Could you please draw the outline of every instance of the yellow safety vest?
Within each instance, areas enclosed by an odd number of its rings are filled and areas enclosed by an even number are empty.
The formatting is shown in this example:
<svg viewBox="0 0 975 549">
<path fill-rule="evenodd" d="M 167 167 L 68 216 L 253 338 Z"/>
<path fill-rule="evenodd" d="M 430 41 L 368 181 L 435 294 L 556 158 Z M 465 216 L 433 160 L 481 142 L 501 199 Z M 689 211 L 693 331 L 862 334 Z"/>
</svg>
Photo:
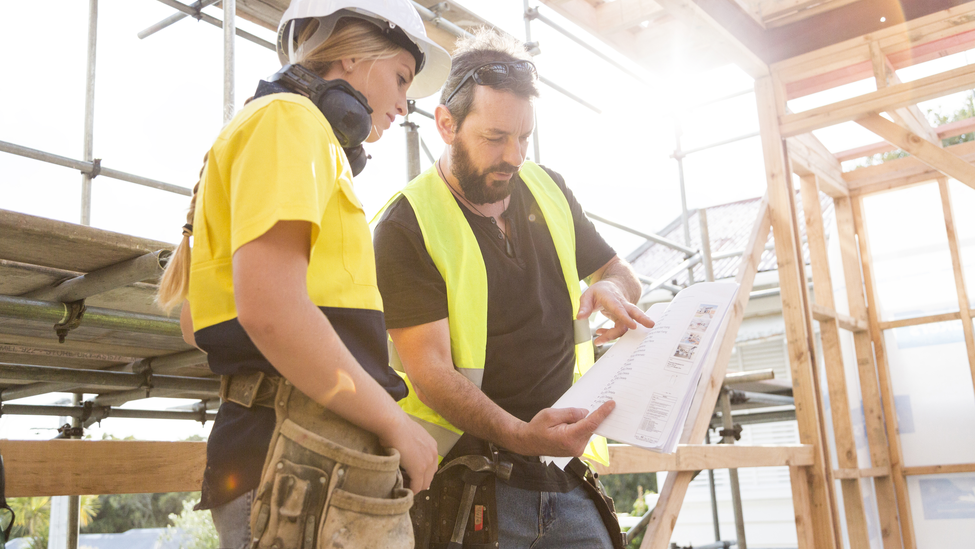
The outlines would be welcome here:
<svg viewBox="0 0 975 549">
<path fill-rule="evenodd" d="M 436 171 L 434 166 L 415 179 L 388 203 L 387 208 L 401 193 L 409 201 L 415 213 L 427 251 L 446 282 L 452 360 L 456 369 L 480 389 L 483 378 L 487 332 L 488 291 L 486 269 L 477 240 L 459 205 Z M 535 163 L 527 162 L 521 168 L 520 175 L 537 202 L 545 219 L 554 243 L 572 304 L 573 323 L 578 312 L 581 292 L 575 257 L 575 234 L 572 214 L 564 194 L 548 174 Z M 410 388 L 409 394 L 399 405 L 436 439 L 440 458 L 447 454 L 463 433 L 436 412 L 421 402 L 391 345 L 392 367 L 400 373 Z M 593 363 L 594 355 L 588 321 L 575 323 L 576 361 L 573 382 L 577 381 Z M 584 456 L 608 465 L 608 451 L 604 437 L 594 437 Z"/>
</svg>

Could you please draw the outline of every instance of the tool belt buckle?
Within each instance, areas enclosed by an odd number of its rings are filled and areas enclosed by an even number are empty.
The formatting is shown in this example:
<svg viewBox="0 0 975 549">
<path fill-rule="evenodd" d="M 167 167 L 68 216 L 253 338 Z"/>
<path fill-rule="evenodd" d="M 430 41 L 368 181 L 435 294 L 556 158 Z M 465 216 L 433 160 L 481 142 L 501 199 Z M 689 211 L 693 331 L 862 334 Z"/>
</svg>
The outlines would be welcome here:
<svg viewBox="0 0 975 549">
<path fill-rule="evenodd" d="M 264 372 L 256 372 L 251 374 L 224 376 L 221 377 L 221 381 L 220 396 L 223 401 L 229 401 L 247 408 L 251 408 L 255 403 L 260 388 L 263 383 L 266 376 Z"/>
</svg>

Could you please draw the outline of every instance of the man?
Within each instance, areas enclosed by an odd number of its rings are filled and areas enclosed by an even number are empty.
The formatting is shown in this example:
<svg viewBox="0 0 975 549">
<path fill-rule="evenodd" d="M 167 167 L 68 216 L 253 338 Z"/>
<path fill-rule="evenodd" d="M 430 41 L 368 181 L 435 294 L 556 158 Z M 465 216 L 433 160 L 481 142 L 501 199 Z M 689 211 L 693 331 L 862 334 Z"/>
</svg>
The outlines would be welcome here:
<svg viewBox="0 0 975 549">
<path fill-rule="evenodd" d="M 413 181 L 389 206 L 374 232 L 379 286 L 383 297 L 387 326 L 412 392 L 401 405 L 437 439 L 443 464 L 427 496 L 420 493 L 414 519 L 419 548 L 428 540 L 440 545 L 463 533 L 468 546 L 581 548 L 619 546 L 619 527 L 611 525 L 612 511 L 585 482 L 586 469 L 573 465 L 568 472 L 541 462 L 537 456 L 581 456 L 598 424 L 613 410 L 609 401 L 587 417 L 587 410 L 549 408 L 593 361 L 587 317 L 598 309 L 616 322 L 615 328 L 601 331 L 597 344 L 613 339 L 640 323 L 649 327 L 653 324 L 634 303 L 641 295 L 641 285 L 632 270 L 597 233 L 559 174 L 525 160 L 534 121 L 533 98 L 538 96 L 536 72 L 521 44 L 487 29 L 459 44 L 434 118 L 447 149 L 436 165 Z M 446 468 L 456 457 L 483 454 L 494 464 L 513 463 L 510 478 L 485 481 L 460 467 Z M 473 503 L 462 495 L 466 486 L 477 486 Z M 583 294 L 578 280 L 586 278 L 589 286 Z"/>
</svg>

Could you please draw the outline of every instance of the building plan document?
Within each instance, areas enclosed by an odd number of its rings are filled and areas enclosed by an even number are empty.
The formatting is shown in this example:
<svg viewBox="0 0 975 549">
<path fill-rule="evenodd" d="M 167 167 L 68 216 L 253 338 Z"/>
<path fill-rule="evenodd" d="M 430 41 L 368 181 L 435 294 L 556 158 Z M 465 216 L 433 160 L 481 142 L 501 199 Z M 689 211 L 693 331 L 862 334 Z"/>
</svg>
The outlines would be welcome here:
<svg viewBox="0 0 975 549">
<path fill-rule="evenodd" d="M 681 290 L 670 303 L 655 304 L 647 312 L 656 325 L 651 329 L 641 327 L 627 332 L 593 365 L 591 369 L 554 404 L 552 408 L 579 407 L 592 411 L 608 400 L 615 400 L 616 407 L 595 432 L 612 440 L 664 453 L 675 452 L 700 377 L 702 365 L 723 322 L 732 306 L 738 290 L 738 283 L 700 283 Z M 553 460 L 560 465 L 569 461 L 560 459 Z"/>
</svg>

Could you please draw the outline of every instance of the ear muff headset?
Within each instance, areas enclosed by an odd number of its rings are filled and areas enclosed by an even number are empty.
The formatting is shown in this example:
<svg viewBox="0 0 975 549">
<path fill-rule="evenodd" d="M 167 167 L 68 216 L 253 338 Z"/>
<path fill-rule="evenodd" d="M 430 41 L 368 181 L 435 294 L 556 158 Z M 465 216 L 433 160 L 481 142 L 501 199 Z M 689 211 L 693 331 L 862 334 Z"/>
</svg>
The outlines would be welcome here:
<svg viewBox="0 0 975 549">
<path fill-rule="evenodd" d="M 354 176 L 360 173 L 369 157 L 365 154 L 362 144 L 372 131 L 371 109 L 365 96 L 342 79 L 326 80 L 299 64 L 288 64 L 266 80 L 261 81 L 255 94 L 255 98 L 275 93 L 296 93 L 307 97 L 318 107 L 329 123 L 339 143 L 345 150 Z"/>
</svg>

